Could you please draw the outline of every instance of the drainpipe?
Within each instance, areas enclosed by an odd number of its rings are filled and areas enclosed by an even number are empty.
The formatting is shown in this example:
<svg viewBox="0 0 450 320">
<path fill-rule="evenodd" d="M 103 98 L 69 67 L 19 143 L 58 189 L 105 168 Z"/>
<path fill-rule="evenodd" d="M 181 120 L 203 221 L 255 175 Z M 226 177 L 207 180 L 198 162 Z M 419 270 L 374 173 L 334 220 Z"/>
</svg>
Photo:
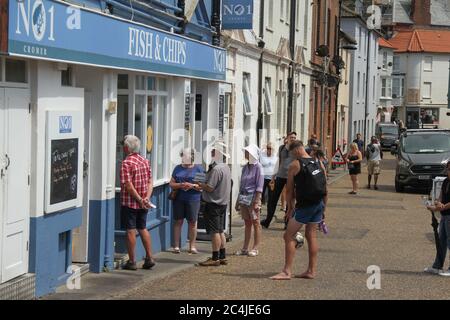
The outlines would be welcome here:
<svg viewBox="0 0 450 320">
<path fill-rule="evenodd" d="M 260 39 L 258 43 L 258 47 L 262 49 L 260 56 L 259 62 L 258 79 L 258 90 L 259 94 L 258 105 L 258 116 L 256 128 L 257 128 L 257 142 L 258 146 L 261 146 L 261 131 L 263 128 L 263 109 L 262 105 L 264 100 L 263 85 L 264 80 L 263 73 L 263 69 L 264 63 L 263 65 L 264 48 L 265 44 L 263 40 L 264 36 L 265 10 L 265 0 L 260 0 L 260 13 L 259 36 Z"/>
<path fill-rule="evenodd" d="M 294 99 L 294 88 L 295 62 L 295 42 L 296 20 L 296 8 L 297 0 L 291 0 L 291 7 L 290 12 L 291 10 L 290 25 L 290 34 L 289 38 L 291 59 L 289 71 L 288 88 L 288 106 L 287 127 L 288 132 L 292 131 L 292 122 Z"/>
<path fill-rule="evenodd" d="M 336 96 L 335 101 L 335 125 L 336 123 L 335 131 L 335 135 L 332 143 L 332 148 L 331 152 L 333 153 L 337 149 L 337 145 L 336 141 L 337 137 L 337 133 L 338 121 L 339 121 L 338 116 L 338 111 L 339 107 L 340 107 L 338 103 L 339 97 L 339 87 L 340 83 L 338 80 L 335 91 Z M 342 0 L 339 0 L 339 17 L 338 21 L 337 35 L 335 35 L 337 38 L 337 42 L 335 48 L 335 56 L 340 56 L 340 42 L 341 44 L 340 37 L 341 20 L 342 14 Z M 341 73 L 340 69 L 338 69 L 337 68 L 339 77 Z"/>
<path fill-rule="evenodd" d="M 448 109 L 450 109 L 450 66 L 449 67 L 449 77 L 448 92 L 447 96 L 448 98 Z M 450 64 L 450 60 L 449 63 Z"/>
<path fill-rule="evenodd" d="M 368 108 L 369 98 L 368 100 L 369 92 L 369 82 L 370 76 L 369 78 L 370 64 L 370 47 L 371 31 L 373 31 L 369 29 L 368 31 L 367 44 L 367 54 L 366 61 L 367 65 L 366 72 L 366 93 L 365 101 L 364 128 L 364 149 L 365 151 L 367 140 L 366 138 L 367 134 L 367 124 Z"/>
</svg>

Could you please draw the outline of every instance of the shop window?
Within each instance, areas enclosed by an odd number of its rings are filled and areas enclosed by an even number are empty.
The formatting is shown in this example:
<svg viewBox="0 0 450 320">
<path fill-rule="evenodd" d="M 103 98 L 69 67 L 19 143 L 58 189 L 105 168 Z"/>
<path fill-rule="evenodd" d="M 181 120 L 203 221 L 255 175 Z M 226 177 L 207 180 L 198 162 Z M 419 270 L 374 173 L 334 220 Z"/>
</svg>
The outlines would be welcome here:
<svg viewBox="0 0 450 320">
<path fill-rule="evenodd" d="M 128 95 L 118 95 L 117 121 L 117 128 L 116 161 L 116 187 L 120 188 L 120 169 L 122 161 L 124 158 L 123 146 L 122 143 L 125 136 L 129 133 L 128 128 L 128 114 L 129 110 L 128 105 L 128 99 L 129 99 Z"/>
<path fill-rule="evenodd" d="M 154 125 L 153 127 L 154 111 L 155 101 L 156 97 L 154 96 L 148 96 L 147 99 L 147 133 L 146 154 L 146 158 L 152 162 L 153 158 L 152 159 L 153 153 L 153 149 L 154 135 L 153 131 Z"/>
<path fill-rule="evenodd" d="M 21 83 L 27 83 L 27 65 L 26 61 L 22 60 L 10 59 L 6 58 L 5 61 L 5 66 L 6 76 L 5 78 L 6 82 Z"/>
<path fill-rule="evenodd" d="M 167 90 L 167 83 L 166 79 L 161 79 L 163 78 L 159 79 L 158 84 L 159 82 L 159 88 L 158 86 L 159 91 L 166 92 Z"/>
<path fill-rule="evenodd" d="M 68 66 L 66 70 L 62 70 L 61 73 L 61 85 L 64 86 L 72 86 L 73 84 L 73 80 L 72 82 L 73 76 L 73 71 L 72 67 Z"/>
<path fill-rule="evenodd" d="M 144 131 L 144 124 L 143 113 L 145 105 L 145 96 L 143 95 L 136 95 L 135 98 L 135 134 L 142 142 L 143 140 L 144 134 L 143 129 Z"/>
<path fill-rule="evenodd" d="M 156 176 L 158 180 L 165 178 L 165 173 L 167 166 L 168 161 L 166 161 L 166 156 L 168 148 L 167 147 L 167 124 L 168 120 L 167 113 L 167 96 L 160 96 L 158 103 L 158 113 L 157 118 L 158 116 L 157 131 L 157 151 L 156 149 L 157 155 L 157 172 Z"/>
<path fill-rule="evenodd" d="M 439 109 L 437 108 L 430 108 L 426 109 L 425 108 L 421 109 L 421 120 L 423 124 L 438 124 L 439 122 Z"/>
<path fill-rule="evenodd" d="M 141 76 L 139 75 L 135 77 L 135 89 L 138 90 L 145 90 L 145 76 Z"/>
<path fill-rule="evenodd" d="M 120 89 L 124 90 L 128 89 L 128 80 L 129 78 L 127 74 L 119 74 L 118 77 L 118 89 Z"/>
<path fill-rule="evenodd" d="M 150 91 L 155 91 L 156 89 L 156 78 L 152 77 L 148 77 L 147 80 L 147 89 Z"/>
<path fill-rule="evenodd" d="M 252 111 L 251 105 L 250 82 L 250 74 L 244 72 L 243 77 L 243 84 L 242 88 L 243 98 L 243 103 L 244 111 L 245 115 L 251 115 Z"/>
<path fill-rule="evenodd" d="M 265 110 L 267 115 L 271 115 L 273 112 L 271 94 L 271 78 L 266 78 L 265 81 L 264 95 L 265 101 L 264 99 L 265 106 Z"/>
</svg>

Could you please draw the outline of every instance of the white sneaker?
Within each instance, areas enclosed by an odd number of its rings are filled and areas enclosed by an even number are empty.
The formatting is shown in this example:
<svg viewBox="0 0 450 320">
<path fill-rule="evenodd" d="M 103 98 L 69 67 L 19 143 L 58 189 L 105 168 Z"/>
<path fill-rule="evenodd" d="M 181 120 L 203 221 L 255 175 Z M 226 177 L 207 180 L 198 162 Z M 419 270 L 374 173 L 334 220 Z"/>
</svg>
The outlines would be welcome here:
<svg viewBox="0 0 450 320">
<path fill-rule="evenodd" d="M 443 271 L 439 273 L 440 276 L 449 277 L 450 277 L 450 270 L 446 270 L 448 271 Z"/>
<path fill-rule="evenodd" d="M 442 270 L 431 267 L 428 267 L 424 269 L 424 272 L 427 273 L 432 274 L 436 274 L 436 275 L 441 273 L 442 271 Z"/>
</svg>

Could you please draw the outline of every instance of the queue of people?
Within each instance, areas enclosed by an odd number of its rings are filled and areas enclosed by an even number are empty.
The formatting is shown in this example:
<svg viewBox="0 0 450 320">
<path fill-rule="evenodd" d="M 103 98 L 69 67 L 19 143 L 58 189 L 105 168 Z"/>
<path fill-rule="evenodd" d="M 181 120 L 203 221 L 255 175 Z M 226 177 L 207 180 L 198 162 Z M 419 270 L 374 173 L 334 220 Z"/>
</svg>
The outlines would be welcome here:
<svg viewBox="0 0 450 320">
<path fill-rule="evenodd" d="M 298 140 L 295 132 L 289 132 L 275 155 L 273 146 L 270 142 L 262 152 L 254 143 L 243 149 L 247 164 L 243 166 L 235 208 L 240 214 L 245 223 L 245 235 L 242 249 L 234 254 L 241 256 L 255 257 L 259 255 L 259 245 L 261 241 L 261 227 L 268 228 L 274 216 L 281 194 L 285 189 L 287 206 L 284 218 L 285 224 L 285 244 L 286 262 L 282 272 L 272 278 L 277 280 L 290 278 L 295 247 L 295 235 L 306 224 L 306 237 L 309 248 L 310 261 L 308 270 L 302 276 L 306 278 L 314 278 L 317 264 L 317 246 L 315 236 L 318 224 L 324 221 L 325 216 L 326 196 L 327 160 L 315 136 L 311 136 L 306 147 Z M 211 149 L 212 162 L 206 173 L 202 167 L 194 163 L 195 150 L 185 149 L 180 153 L 181 163 L 174 168 L 170 184 L 172 191 L 169 196 L 173 203 L 173 216 L 174 224 L 172 253 L 181 254 L 181 232 L 184 220 L 188 221 L 189 254 L 198 254 L 196 244 L 198 215 L 203 201 L 203 211 L 207 232 L 211 235 L 212 256 L 198 266 L 218 266 L 227 264 L 226 255 L 224 225 L 231 188 L 231 173 L 226 161 L 230 156 L 226 151 L 227 147 L 224 143 L 216 142 Z M 137 270 L 135 258 L 136 229 L 140 234 L 146 253 L 144 268 L 151 269 L 155 264 L 151 250 L 151 239 L 146 226 L 148 209 L 152 206 L 150 199 L 152 192 L 152 175 L 149 161 L 139 154 L 140 142 L 136 136 L 126 136 L 124 140 L 124 151 L 127 156 L 121 167 L 121 190 L 122 216 L 126 222 L 129 258 L 124 268 L 130 270 Z M 358 189 L 358 176 L 361 172 L 362 154 L 356 141 L 350 146 L 350 150 L 346 157 L 353 187 L 351 194 L 356 194 Z M 383 153 L 375 137 L 365 151 L 369 162 L 369 187 L 373 174 L 376 189 L 380 171 L 379 164 Z M 263 202 L 267 204 L 267 217 L 262 221 L 260 217 Z M 250 245 L 253 232 L 253 243 Z"/>
</svg>

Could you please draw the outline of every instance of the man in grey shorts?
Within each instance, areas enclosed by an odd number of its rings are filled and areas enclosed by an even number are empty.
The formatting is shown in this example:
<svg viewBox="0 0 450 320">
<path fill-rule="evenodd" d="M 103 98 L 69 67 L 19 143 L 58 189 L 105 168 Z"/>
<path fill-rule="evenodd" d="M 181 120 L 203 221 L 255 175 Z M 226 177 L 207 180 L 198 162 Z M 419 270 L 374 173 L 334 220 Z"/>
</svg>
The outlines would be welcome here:
<svg viewBox="0 0 450 320">
<path fill-rule="evenodd" d="M 207 232 L 212 236 L 212 257 L 205 261 L 199 264 L 199 266 L 218 266 L 227 264 L 225 247 L 226 241 L 224 230 L 225 215 L 227 210 L 231 188 L 231 171 L 226 163 L 226 159 L 231 157 L 226 152 L 226 145 L 220 142 L 216 142 L 211 150 L 212 162 L 206 175 L 206 182 L 199 184 L 203 191 L 202 197 L 205 204 L 204 215 Z"/>
</svg>

